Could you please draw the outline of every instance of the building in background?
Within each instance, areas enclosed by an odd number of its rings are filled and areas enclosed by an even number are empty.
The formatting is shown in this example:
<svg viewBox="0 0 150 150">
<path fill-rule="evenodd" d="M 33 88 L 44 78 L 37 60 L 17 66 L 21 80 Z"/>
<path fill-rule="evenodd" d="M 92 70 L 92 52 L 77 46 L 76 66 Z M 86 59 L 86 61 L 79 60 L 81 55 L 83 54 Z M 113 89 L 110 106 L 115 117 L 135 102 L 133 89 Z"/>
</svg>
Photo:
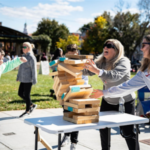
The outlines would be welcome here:
<svg viewBox="0 0 150 150">
<path fill-rule="evenodd" d="M 24 25 L 24 28 L 23 33 L 27 35 L 28 35 L 27 26 L 26 22 Z"/>
</svg>

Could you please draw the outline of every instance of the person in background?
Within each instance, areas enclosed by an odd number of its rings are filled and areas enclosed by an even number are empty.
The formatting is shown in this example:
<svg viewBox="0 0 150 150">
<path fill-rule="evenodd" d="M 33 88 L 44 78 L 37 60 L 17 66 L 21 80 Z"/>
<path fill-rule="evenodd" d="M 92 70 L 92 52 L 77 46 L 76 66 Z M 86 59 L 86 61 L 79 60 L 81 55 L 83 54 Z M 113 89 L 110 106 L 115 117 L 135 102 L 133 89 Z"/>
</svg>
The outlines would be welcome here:
<svg viewBox="0 0 150 150">
<path fill-rule="evenodd" d="M 11 59 L 10 54 L 9 52 L 6 56 L 7 61 L 10 61 Z"/>
<path fill-rule="evenodd" d="M 57 49 L 54 53 L 54 55 L 52 59 L 52 61 L 55 60 L 60 59 L 58 58 L 63 57 L 63 50 L 61 48 L 57 48 Z M 54 90 L 52 89 L 50 89 L 50 97 L 54 97 L 52 98 L 56 99 L 56 96 L 54 96 Z M 55 67 L 50 67 L 52 68 L 52 72 L 56 72 L 57 70 L 56 71 L 57 66 L 53 66 Z M 51 77 L 54 78 L 54 76 Z"/>
<path fill-rule="evenodd" d="M 12 60 L 17 58 L 19 56 L 15 54 L 13 55 L 12 56 Z"/>
<path fill-rule="evenodd" d="M 41 61 L 47 61 L 47 55 L 46 57 L 45 53 L 42 53 Z"/>
<path fill-rule="evenodd" d="M 103 48 L 103 52 L 95 61 L 91 60 L 87 60 L 89 61 L 85 64 L 85 69 L 82 74 L 89 75 L 93 75 L 97 74 L 99 77 L 103 82 L 103 89 L 106 90 L 112 87 L 112 86 L 116 86 L 130 79 L 130 69 L 131 67 L 130 62 L 128 58 L 124 56 L 124 48 L 123 46 L 118 40 L 114 39 L 108 39 L 104 44 Z M 134 150 L 136 146 L 136 140 L 134 131 L 134 127 L 133 125 L 130 125 L 126 126 L 121 126 L 120 129 L 121 136 L 125 138 L 129 150 Z M 100 110 L 101 112 L 108 111 L 119 111 L 119 101 L 120 97 L 111 98 L 109 97 L 103 97 L 101 106 Z M 125 113 L 131 114 L 134 115 L 135 105 L 135 93 L 130 92 L 123 97 L 125 101 Z M 109 150 L 111 144 L 107 142 L 109 137 L 110 139 L 110 135 L 107 128 L 103 129 L 100 129 L 100 133 L 102 150 Z M 96 95 L 99 90 L 94 90 L 94 95 L 91 95 L 91 98 L 96 98 Z M 138 142 L 138 146 L 137 150 L 139 150 L 139 144 Z M 121 97 L 124 95 L 120 95 Z"/>
<path fill-rule="evenodd" d="M 29 116 L 32 112 L 37 106 L 37 105 L 32 103 L 30 96 L 30 94 L 32 86 L 33 85 L 37 83 L 37 64 L 36 59 L 34 55 L 32 50 L 34 47 L 34 45 L 29 43 L 30 42 L 24 42 L 23 45 L 22 49 L 24 54 L 23 55 L 27 60 L 27 62 L 21 65 L 20 65 L 17 77 L 17 81 L 21 82 L 20 83 L 19 90 L 18 89 L 18 94 L 24 101 L 25 99 L 26 105 L 26 111 L 18 117 L 20 117 L 20 118 L 25 116 Z"/>
<path fill-rule="evenodd" d="M 70 150 L 75 150 L 76 148 L 76 147 L 78 140 L 78 133 L 79 133 L 77 130 L 76 132 L 66 133 L 64 135 L 61 146 L 63 147 L 69 144 L 70 142 L 71 139 L 71 141 Z M 66 54 L 74 55 L 78 55 L 78 51 L 77 46 L 76 44 L 71 44 L 67 46 L 66 50 Z M 88 76 L 83 76 L 82 74 L 82 78 L 84 81 L 84 85 L 87 85 L 88 83 Z M 67 110 L 63 109 L 63 112 L 70 112 Z M 69 136 L 70 136 L 70 140 L 69 140 Z"/>
<path fill-rule="evenodd" d="M 27 59 L 24 57 L 19 57 L 21 58 L 18 57 L 17 59 L 10 61 L 9 61 L 5 63 L 3 63 L 3 58 L 5 54 L 6 53 L 2 50 L 0 50 L 0 78 L 1 76 L 1 75 L 8 72 L 12 70 L 16 67 L 23 63 L 27 62 Z"/>
</svg>

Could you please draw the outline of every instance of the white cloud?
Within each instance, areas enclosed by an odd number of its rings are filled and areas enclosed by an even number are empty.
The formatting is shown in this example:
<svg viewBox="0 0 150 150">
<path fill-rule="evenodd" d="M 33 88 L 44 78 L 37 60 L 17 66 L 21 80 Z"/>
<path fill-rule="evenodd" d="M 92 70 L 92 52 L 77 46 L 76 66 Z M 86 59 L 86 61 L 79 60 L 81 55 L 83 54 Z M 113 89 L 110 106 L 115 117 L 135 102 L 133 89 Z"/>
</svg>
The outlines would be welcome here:
<svg viewBox="0 0 150 150">
<path fill-rule="evenodd" d="M 70 4 L 59 0 L 57 0 L 57 3 L 49 4 L 44 4 L 40 3 L 36 6 L 31 8 L 30 9 L 26 7 L 14 8 L 6 7 L 2 7 L 0 8 L 0 12 L 4 15 L 17 18 L 22 18 L 37 21 L 35 20 L 39 20 L 44 17 L 49 17 L 54 18 L 60 16 L 65 16 L 70 15 L 71 12 L 79 11 L 83 11 L 83 8 L 80 6 L 76 6 L 76 7 L 69 5 Z"/>
<path fill-rule="evenodd" d="M 93 22 L 95 20 L 92 18 L 79 18 L 75 20 L 77 21 L 77 22 L 81 24 L 86 24 L 90 22 Z"/>
<path fill-rule="evenodd" d="M 71 14 L 73 12 L 79 12 L 83 11 L 83 7 L 79 6 L 71 6 L 73 5 L 69 4 L 69 1 L 81 1 L 82 0 L 68 0 L 68 1 L 62 0 L 54 0 L 56 1 L 50 4 L 44 4 L 40 3 L 36 6 L 30 8 L 26 7 L 0 7 L 0 11 L 2 15 L 11 17 L 11 18 L 19 20 L 20 19 L 26 20 L 27 22 L 31 22 L 29 23 L 28 24 L 28 29 L 29 33 L 30 33 L 36 30 L 38 22 L 42 19 L 40 18 L 48 18 L 53 19 L 51 18 L 56 18 L 56 19 L 63 16 L 67 16 Z"/>
</svg>

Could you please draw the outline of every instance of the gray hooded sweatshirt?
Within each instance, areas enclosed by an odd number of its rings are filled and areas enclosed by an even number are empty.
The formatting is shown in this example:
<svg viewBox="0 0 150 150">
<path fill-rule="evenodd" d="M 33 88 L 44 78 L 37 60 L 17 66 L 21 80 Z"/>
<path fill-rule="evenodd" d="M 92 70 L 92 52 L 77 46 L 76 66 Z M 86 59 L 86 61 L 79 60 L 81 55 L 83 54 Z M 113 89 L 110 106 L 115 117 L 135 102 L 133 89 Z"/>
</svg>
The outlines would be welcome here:
<svg viewBox="0 0 150 150">
<path fill-rule="evenodd" d="M 115 86 L 119 85 L 124 82 L 129 80 L 130 78 L 130 69 L 131 67 L 129 59 L 128 59 L 125 57 L 124 57 L 120 59 L 115 65 L 114 69 L 110 70 L 105 70 L 102 68 L 100 68 L 100 65 L 98 63 L 96 64 L 98 68 L 103 70 L 103 74 L 100 76 L 99 76 L 100 78 L 103 82 L 103 90 L 106 90 L 113 86 Z M 117 105 L 119 102 L 119 98 L 123 96 L 120 93 L 120 95 L 115 97 L 115 98 L 110 97 L 112 96 L 104 97 L 104 98 L 107 102 L 108 103 L 113 105 Z M 135 93 L 131 93 L 130 91 L 130 94 L 125 94 L 123 98 L 124 98 L 125 102 L 128 102 L 134 99 L 135 99 Z M 83 75 L 93 75 L 95 74 L 85 69 L 83 71 Z"/>
</svg>

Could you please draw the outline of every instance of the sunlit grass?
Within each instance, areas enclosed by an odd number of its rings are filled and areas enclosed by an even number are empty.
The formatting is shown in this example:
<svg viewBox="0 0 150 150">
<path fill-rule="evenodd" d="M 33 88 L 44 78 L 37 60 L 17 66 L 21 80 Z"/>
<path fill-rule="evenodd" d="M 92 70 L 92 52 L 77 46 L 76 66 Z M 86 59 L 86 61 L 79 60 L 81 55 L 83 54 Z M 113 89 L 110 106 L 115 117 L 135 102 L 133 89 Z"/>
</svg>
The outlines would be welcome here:
<svg viewBox="0 0 150 150">
<path fill-rule="evenodd" d="M 25 103 L 18 95 L 19 82 L 16 82 L 17 70 L 15 70 L 8 73 L 2 75 L 0 81 L 0 111 L 13 110 L 25 110 Z M 46 75 L 39 75 L 38 73 L 38 83 L 32 87 L 31 96 L 32 102 L 37 104 L 38 105 L 38 109 L 53 108 L 58 108 L 62 106 L 58 104 L 60 103 L 51 97 L 49 97 L 50 93 L 49 90 L 52 89 L 53 81 L 53 80 L 50 76 Z M 97 75 L 89 77 L 89 84 L 91 84 L 94 89 L 103 89 L 103 84 Z M 131 77 L 133 77 L 135 74 L 136 73 L 132 73 Z"/>
</svg>

